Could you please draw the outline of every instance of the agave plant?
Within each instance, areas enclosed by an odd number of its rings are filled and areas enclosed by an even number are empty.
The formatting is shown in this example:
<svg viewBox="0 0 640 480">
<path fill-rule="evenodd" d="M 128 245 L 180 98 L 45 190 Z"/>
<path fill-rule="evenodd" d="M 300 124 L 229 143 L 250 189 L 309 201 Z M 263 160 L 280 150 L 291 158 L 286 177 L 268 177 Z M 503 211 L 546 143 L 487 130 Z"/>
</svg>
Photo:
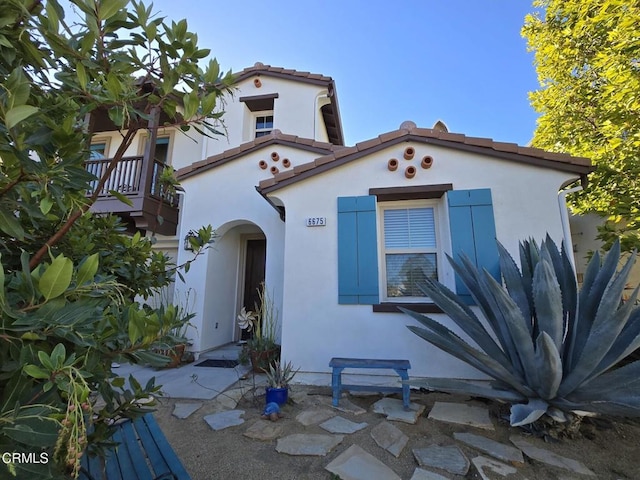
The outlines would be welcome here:
<svg viewBox="0 0 640 480">
<path fill-rule="evenodd" d="M 454 269 L 468 288 L 485 322 L 456 294 L 436 281 L 428 280 L 423 290 L 476 344 L 471 345 L 444 326 L 426 315 L 404 310 L 425 327 L 407 326 L 410 330 L 432 344 L 476 368 L 493 379 L 488 386 L 464 380 L 433 378 L 411 382 L 427 389 L 492 398 L 511 403 L 510 423 L 514 426 L 528 425 L 545 416 L 562 423 L 581 411 L 620 416 L 640 416 L 640 360 L 618 368 L 612 368 L 640 346 L 640 309 L 634 307 L 639 288 L 623 303 L 622 294 L 636 255 L 630 257 L 617 274 L 621 248 L 617 242 L 603 258 L 596 252 L 588 264 L 580 292 L 577 287 L 574 271 L 563 247 L 560 252 L 549 236 L 538 246 L 533 240 L 520 243 L 520 269 L 504 247 L 499 245 L 500 263 L 504 287 L 487 272 L 478 270 L 464 255 L 459 262 L 449 259 Z"/>
</svg>

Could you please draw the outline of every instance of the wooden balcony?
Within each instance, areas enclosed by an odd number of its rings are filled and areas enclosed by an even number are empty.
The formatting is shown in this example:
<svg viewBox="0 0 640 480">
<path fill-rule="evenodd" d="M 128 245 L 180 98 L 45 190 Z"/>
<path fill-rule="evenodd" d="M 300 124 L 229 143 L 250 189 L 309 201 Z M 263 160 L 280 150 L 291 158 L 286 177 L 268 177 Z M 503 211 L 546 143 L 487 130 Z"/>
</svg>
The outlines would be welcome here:
<svg viewBox="0 0 640 480">
<path fill-rule="evenodd" d="M 129 231 L 153 232 L 164 235 L 176 235 L 179 216 L 178 201 L 177 195 L 167 192 L 159 182 L 160 175 L 166 166 L 159 161 L 145 162 L 145 156 L 123 157 L 111 173 L 100 192 L 97 200 L 91 207 L 91 212 L 102 213 L 111 213 L 119 216 L 127 223 Z M 92 159 L 85 163 L 87 171 L 99 178 L 106 172 L 111 159 Z M 128 205 L 109 192 L 116 191 L 128 198 L 133 205 Z M 99 182 L 96 179 L 87 195 L 92 195 Z"/>
</svg>

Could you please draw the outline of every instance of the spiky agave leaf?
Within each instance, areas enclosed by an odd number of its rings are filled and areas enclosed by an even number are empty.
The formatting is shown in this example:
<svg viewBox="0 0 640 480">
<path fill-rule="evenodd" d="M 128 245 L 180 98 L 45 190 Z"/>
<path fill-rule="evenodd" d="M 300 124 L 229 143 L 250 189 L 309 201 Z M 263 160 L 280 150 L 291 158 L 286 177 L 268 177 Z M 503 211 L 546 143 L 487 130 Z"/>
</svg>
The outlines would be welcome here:
<svg viewBox="0 0 640 480">
<path fill-rule="evenodd" d="M 507 326 L 493 296 L 481 287 L 482 281 L 481 274 L 466 255 L 462 255 L 459 264 L 455 262 L 452 258 L 447 256 L 455 271 L 461 278 L 470 292 L 495 335 L 499 343 L 513 367 L 520 375 L 524 375 L 524 370 L 521 364 L 517 349 L 510 334 Z"/>
<path fill-rule="evenodd" d="M 601 262 L 597 253 L 586 268 L 583 290 L 578 294 L 573 269 L 564 248 L 561 253 L 551 239 L 547 238 L 538 249 L 534 241 L 524 242 L 520 246 L 521 272 L 505 248 L 499 245 L 500 259 L 506 290 L 486 272 L 480 272 L 466 256 L 459 262 L 451 261 L 454 269 L 468 288 L 497 340 L 497 344 L 487 341 L 487 330 L 478 325 L 479 320 L 463 300 L 438 283 L 431 281 L 426 289 L 429 295 L 482 349 L 481 344 L 501 348 L 504 355 L 491 355 L 473 348 L 442 325 L 430 319 L 421 322 L 426 328 L 408 326 L 412 331 L 431 343 L 475 367 L 497 380 L 491 387 L 444 379 L 429 379 L 421 385 L 456 393 L 464 392 L 512 401 L 512 424 L 521 425 L 532 422 L 552 409 L 554 418 L 560 418 L 556 409 L 565 411 L 584 410 L 600 413 L 640 416 L 640 361 L 611 372 L 611 367 L 640 346 L 640 309 L 633 310 L 638 288 L 627 303 L 619 303 L 634 258 L 631 258 L 617 275 L 616 268 L 620 253 L 617 243 Z M 419 314 L 409 313 L 420 321 Z"/>
<path fill-rule="evenodd" d="M 461 360 L 493 378 L 499 379 L 524 396 L 530 396 L 535 393 L 524 383 L 522 378 L 515 375 L 491 357 L 471 346 L 446 327 L 426 315 L 402 309 L 406 313 L 422 323 L 426 328 L 422 328 L 411 325 L 407 326 L 409 330 L 446 352 Z"/>
<path fill-rule="evenodd" d="M 539 386 L 539 377 L 534 365 L 534 354 L 533 341 L 521 312 L 513 301 L 499 283 L 484 271 L 483 281 L 480 285 L 483 292 L 494 299 L 495 305 L 495 312 L 498 313 L 498 318 L 505 324 L 508 331 L 510 340 L 516 347 L 516 354 L 518 358 L 528 386 L 535 391 Z"/>
<path fill-rule="evenodd" d="M 569 364 L 567 370 L 572 372 L 582 355 L 584 347 L 590 332 L 602 297 L 609 282 L 615 273 L 620 254 L 620 247 L 617 241 L 606 255 L 601 266 L 599 256 L 596 252 L 589 263 L 584 276 L 582 289 L 579 294 L 578 305 L 578 310 L 572 336 L 569 340 L 568 347 L 568 357 L 565 361 Z"/>
<path fill-rule="evenodd" d="M 421 288 L 427 296 L 433 300 L 469 337 L 474 339 L 475 343 L 486 353 L 506 368 L 508 369 L 512 366 L 508 359 L 485 328 L 473 311 L 453 292 L 445 286 L 439 286 L 434 280 L 427 278 Z"/>
<path fill-rule="evenodd" d="M 502 244 L 498 242 L 499 257 L 500 263 L 500 267 L 505 285 L 509 294 L 521 311 L 523 316 L 527 322 L 530 333 L 532 330 L 532 312 L 529 305 L 529 299 L 521 273 L 510 254 Z"/>
<path fill-rule="evenodd" d="M 535 308 L 538 330 L 547 334 L 553 342 L 559 351 L 561 345 L 564 332 L 563 323 L 563 311 L 560 287 L 552 266 L 548 259 L 542 258 L 540 262 L 535 266 L 533 281 L 533 297 Z"/>
<path fill-rule="evenodd" d="M 510 424 L 513 426 L 522 426 L 536 421 L 546 413 L 550 405 L 542 399 L 532 398 L 525 404 L 515 404 L 511 406 Z"/>
<path fill-rule="evenodd" d="M 581 355 L 572 369 L 568 371 L 558 391 L 558 395 L 562 397 L 567 395 L 587 380 L 592 377 L 594 371 L 614 343 L 627 321 L 633 307 L 632 303 L 628 302 L 618 308 L 627 279 L 635 259 L 635 255 L 632 255 L 618 275 L 608 281 L 597 308 L 595 316 L 583 347 Z"/>
<path fill-rule="evenodd" d="M 562 363 L 559 352 L 553 340 L 545 331 L 541 332 L 536 341 L 535 362 L 534 364 L 540 380 L 538 389 L 536 390 L 540 397 L 546 400 L 550 400 L 555 397 L 562 380 L 563 374 Z"/>
<path fill-rule="evenodd" d="M 558 407 L 573 410 L 584 410 L 599 413 L 618 416 L 640 416 L 640 360 L 617 369 L 606 372 L 574 391 L 565 398 L 557 399 L 555 403 Z"/>
<path fill-rule="evenodd" d="M 636 309 L 629 317 L 626 324 L 618 336 L 616 340 L 598 366 L 595 371 L 599 373 L 604 372 L 635 351 L 640 348 L 640 309 Z M 632 297 L 627 302 L 634 303 L 637 296 L 638 286 Z"/>
<path fill-rule="evenodd" d="M 501 389 L 490 386 L 485 386 L 471 381 L 443 378 L 426 378 L 417 380 L 409 380 L 407 383 L 414 386 L 425 388 L 428 390 L 445 392 L 455 394 L 462 394 L 510 402 L 520 402 L 525 401 L 527 397 L 520 394 L 512 390 Z"/>
</svg>

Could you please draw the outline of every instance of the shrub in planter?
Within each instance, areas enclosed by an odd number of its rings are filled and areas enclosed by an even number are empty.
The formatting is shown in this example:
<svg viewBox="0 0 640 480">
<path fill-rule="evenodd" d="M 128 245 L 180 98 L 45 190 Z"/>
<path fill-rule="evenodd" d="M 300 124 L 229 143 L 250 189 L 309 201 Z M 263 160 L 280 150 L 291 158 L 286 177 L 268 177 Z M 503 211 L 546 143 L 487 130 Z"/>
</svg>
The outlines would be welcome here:
<svg viewBox="0 0 640 480">
<path fill-rule="evenodd" d="M 276 342 L 276 320 L 278 313 L 274 305 L 273 301 L 263 283 L 258 290 L 260 304 L 255 306 L 255 311 L 248 311 L 243 307 L 240 313 L 237 317 L 238 326 L 242 329 L 250 332 L 251 336 L 247 342 L 248 355 L 251 362 L 253 371 L 257 373 L 261 373 L 265 372 L 271 363 L 278 360 L 280 355 L 280 347 Z"/>
<path fill-rule="evenodd" d="M 277 403 L 280 405 L 286 404 L 288 400 L 288 389 L 289 383 L 295 376 L 300 369 L 294 370 L 291 361 L 283 364 L 279 361 L 274 361 L 269 366 L 268 370 L 264 370 L 267 376 L 266 399 L 266 404 L 273 402 Z"/>
</svg>

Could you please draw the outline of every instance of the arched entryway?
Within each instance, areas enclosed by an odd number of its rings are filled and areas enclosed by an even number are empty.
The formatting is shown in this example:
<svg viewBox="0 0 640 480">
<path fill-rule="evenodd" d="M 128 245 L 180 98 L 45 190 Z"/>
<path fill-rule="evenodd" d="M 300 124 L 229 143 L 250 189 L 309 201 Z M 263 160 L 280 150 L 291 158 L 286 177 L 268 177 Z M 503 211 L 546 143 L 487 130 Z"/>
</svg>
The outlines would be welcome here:
<svg viewBox="0 0 640 480">
<path fill-rule="evenodd" d="M 242 339 L 242 331 L 237 324 L 237 316 L 243 306 L 250 310 L 254 310 L 254 304 L 258 301 L 257 288 L 265 279 L 266 251 L 266 235 L 258 225 L 249 221 L 238 219 L 216 227 L 217 238 L 208 253 L 206 284 L 202 286 L 204 293 L 203 317 L 201 327 L 202 349 L 206 350 L 232 342 L 236 342 Z"/>
</svg>

